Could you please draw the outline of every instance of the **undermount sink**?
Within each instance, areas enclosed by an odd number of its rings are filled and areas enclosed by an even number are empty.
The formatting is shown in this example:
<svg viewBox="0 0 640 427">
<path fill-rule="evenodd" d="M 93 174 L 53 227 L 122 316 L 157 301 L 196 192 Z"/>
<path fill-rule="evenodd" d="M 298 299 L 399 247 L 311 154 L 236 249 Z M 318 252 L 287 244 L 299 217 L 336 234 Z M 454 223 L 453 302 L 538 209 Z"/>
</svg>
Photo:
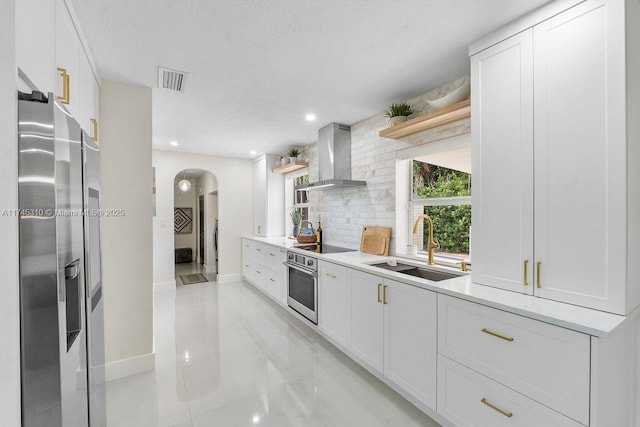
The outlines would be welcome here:
<svg viewBox="0 0 640 427">
<path fill-rule="evenodd" d="M 463 274 L 453 273 L 455 272 L 448 272 L 420 267 L 413 265 L 398 263 L 392 266 L 385 262 L 384 263 L 370 264 L 375 267 L 381 268 L 399 273 L 408 275 L 436 282 L 459 277 Z"/>
</svg>

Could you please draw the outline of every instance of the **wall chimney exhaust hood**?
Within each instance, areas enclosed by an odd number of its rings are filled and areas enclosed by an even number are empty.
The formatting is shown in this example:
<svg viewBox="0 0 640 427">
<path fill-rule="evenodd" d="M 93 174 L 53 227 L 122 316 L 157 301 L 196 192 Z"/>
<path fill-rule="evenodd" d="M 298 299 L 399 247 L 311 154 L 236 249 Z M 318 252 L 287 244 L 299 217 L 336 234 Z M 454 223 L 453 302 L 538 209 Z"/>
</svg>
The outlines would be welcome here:
<svg viewBox="0 0 640 427">
<path fill-rule="evenodd" d="M 319 181 L 294 187 L 297 190 L 329 190 L 365 186 L 367 182 L 351 180 L 351 139 L 350 126 L 334 123 L 332 123 L 318 130 L 318 153 Z"/>
</svg>

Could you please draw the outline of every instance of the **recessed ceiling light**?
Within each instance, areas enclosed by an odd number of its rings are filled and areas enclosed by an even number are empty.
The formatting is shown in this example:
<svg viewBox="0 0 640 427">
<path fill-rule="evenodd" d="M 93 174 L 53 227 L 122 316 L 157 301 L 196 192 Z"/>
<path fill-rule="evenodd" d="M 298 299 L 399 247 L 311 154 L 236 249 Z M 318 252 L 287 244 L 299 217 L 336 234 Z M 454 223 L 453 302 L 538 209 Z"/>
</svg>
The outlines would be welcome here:
<svg viewBox="0 0 640 427">
<path fill-rule="evenodd" d="M 172 146 L 177 146 L 179 145 L 177 141 L 170 141 L 169 145 L 170 144 Z"/>
<path fill-rule="evenodd" d="M 255 155 L 258 153 L 254 150 L 252 150 L 248 153 L 251 155 Z"/>
<path fill-rule="evenodd" d="M 312 113 L 308 113 L 307 115 L 306 113 L 305 119 L 308 121 L 315 121 L 316 119 L 316 115 Z"/>
</svg>

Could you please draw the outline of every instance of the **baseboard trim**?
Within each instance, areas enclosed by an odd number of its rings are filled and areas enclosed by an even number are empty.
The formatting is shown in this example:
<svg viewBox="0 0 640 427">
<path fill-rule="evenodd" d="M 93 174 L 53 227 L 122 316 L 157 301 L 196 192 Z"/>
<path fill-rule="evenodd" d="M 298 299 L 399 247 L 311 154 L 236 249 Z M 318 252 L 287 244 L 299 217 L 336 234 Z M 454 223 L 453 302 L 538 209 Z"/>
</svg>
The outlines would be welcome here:
<svg viewBox="0 0 640 427">
<path fill-rule="evenodd" d="M 177 281 L 173 280 L 171 281 L 154 283 L 153 287 L 154 291 L 154 292 L 158 292 L 175 291 L 176 289 L 176 282 Z"/>
<path fill-rule="evenodd" d="M 244 276 L 240 273 L 234 273 L 232 274 L 223 274 L 225 275 L 218 274 L 217 277 L 218 284 L 223 284 L 227 283 L 240 282 Z"/>
<path fill-rule="evenodd" d="M 110 381 L 120 379 L 129 376 L 151 371 L 155 369 L 155 353 L 149 353 L 147 354 L 130 358 L 107 363 L 105 366 L 105 375 L 106 381 Z"/>
<path fill-rule="evenodd" d="M 216 271 L 215 265 L 209 265 L 203 264 L 205 272 L 208 273 L 215 273 Z"/>
</svg>

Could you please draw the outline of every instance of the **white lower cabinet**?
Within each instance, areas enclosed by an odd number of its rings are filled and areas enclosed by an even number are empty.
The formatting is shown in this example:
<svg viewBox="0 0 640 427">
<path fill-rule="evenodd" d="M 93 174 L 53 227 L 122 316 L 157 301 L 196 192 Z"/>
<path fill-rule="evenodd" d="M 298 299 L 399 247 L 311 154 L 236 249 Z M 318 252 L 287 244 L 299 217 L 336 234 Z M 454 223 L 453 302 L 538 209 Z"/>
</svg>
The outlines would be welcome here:
<svg viewBox="0 0 640 427">
<path fill-rule="evenodd" d="M 439 353 L 497 381 L 586 425 L 589 421 L 590 343 L 590 337 L 584 334 L 451 297 L 439 294 L 438 319 L 438 349 Z"/>
<path fill-rule="evenodd" d="M 383 286 L 384 324 L 384 375 L 429 407 L 436 408 L 437 305 L 437 294 L 433 292 L 386 279 Z"/>
<path fill-rule="evenodd" d="M 348 344 L 349 320 L 348 292 L 347 275 L 347 268 L 319 260 L 318 267 L 318 329 L 323 333 L 338 343 L 346 347 Z"/>
<path fill-rule="evenodd" d="M 435 409 L 436 405 L 437 307 L 437 295 L 429 291 L 369 274 L 351 270 L 347 271 L 349 294 L 349 320 L 350 330 L 349 351 L 424 404 Z"/>
<path fill-rule="evenodd" d="M 507 426 L 530 427 L 578 427 L 582 425 L 537 402 L 443 356 L 438 356 L 438 413 L 445 417 L 458 427 L 498 427 Z"/>
<path fill-rule="evenodd" d="M 383 373 L 383 344 L 384 340 L 383 319 L 383 303 L 382 296 L 383 279 L 377 276 L 350 269 L 347 274 L 349 289 L 349 324 L 350 330 L 349 349 L 353 354 L 378 372 Z"/>
<path fill-rule="evenodd" d="M 281 269 L 277 271 L 270 268 L 265 268 L 265 279 L 264 283 L 266 292 L 273 298 L 279 301 L 281 300 L 283 289 L 283 277 Z"/>
<path fill-rule="evenodd" d="M 628 410 L 634 400 L 638 367 L 634 344 L 640 333 L 640 321 L 627 327 L 628 333 L 607 338 L 597 338 L 565 328 L 371 274 L 323 260 L 318 261 L 318 331 L 337 344 L 351 357 L 431 415 L 436 413 L 456 426 L 490 427 L 511 426 L 526 427 L 631 426 L 636 415 Z M 287 278 L 284 270 L 274 267 L 275 260 L 281 265 L 287 253 L 268 245 L 246 239 L 243 243 L 243 274 L 247 280 L 273 298 L 286 292 Z M 623 394 L 630 396 L 626 401 Z"/>
<path fill-rule="evenodd" d="M 250 283 L 268 295 L 281 304 L 286 304 L 286 278 L 283 263 L 286 257 L 286 251 L 283 249 L 248 239 L 243 239 L 242 243 L 243 259 L 243 265 L 242 269 L 244 278 Z"/>
</svg>

